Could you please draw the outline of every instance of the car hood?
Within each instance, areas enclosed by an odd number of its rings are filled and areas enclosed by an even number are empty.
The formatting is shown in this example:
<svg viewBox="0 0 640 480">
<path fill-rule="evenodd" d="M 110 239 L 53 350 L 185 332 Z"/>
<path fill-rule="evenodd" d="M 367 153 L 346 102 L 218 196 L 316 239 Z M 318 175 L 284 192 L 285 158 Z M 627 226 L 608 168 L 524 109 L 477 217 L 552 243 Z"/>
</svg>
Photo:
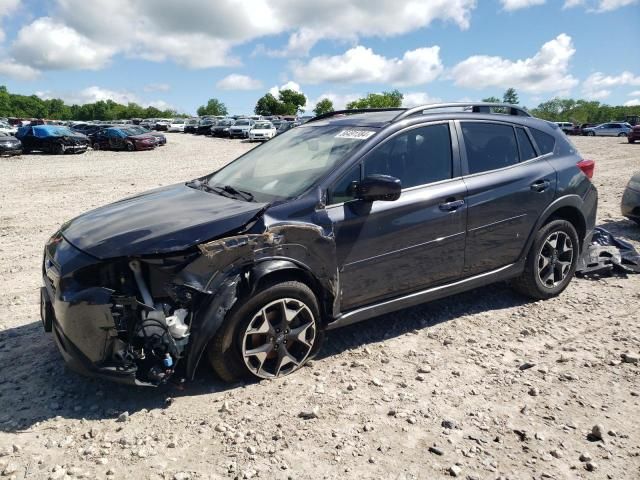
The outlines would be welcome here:
<svg viewBox="0 0 640 480">
<path fill-rule="evenodd" d="M 189 187 L 185 183 L 157 189 L 107 205 L 81 215 L 63 225 L 60 233 L 75 247 L 100 259 L 177 252 L 242 228 L 265 208 L 266 204 L 236 200 Z"/>
</svg>

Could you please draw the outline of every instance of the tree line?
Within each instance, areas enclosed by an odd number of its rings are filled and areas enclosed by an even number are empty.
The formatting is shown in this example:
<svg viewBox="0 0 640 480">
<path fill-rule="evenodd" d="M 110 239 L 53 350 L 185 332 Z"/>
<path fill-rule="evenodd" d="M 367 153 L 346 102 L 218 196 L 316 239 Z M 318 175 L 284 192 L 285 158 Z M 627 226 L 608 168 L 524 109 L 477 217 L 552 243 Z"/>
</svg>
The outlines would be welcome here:
<svg viewBox="0 0 640 480">
<path fill-rule="evenodd" d="M 112 120 L 134 118 L 170 118 L 187 115 L 178 113 L 174 110 L 163 110 L 153 107 L 143 107 L 135 103 L 122 104 L 109 100 L 79 105 L 68 105 L 61 99 L 43 99 L 35 95 L 29 96 L 9 93 L 5 86 L 0 86 L 0 117 L 41 118 L 64 120 Z M 541 103 L 528 111 L 534 116 L 551 121 L 567 121 L 577 123 L 601 123 L 614 120 L 622 120 L 627 116 L 640 114 L 640 106 L 614 106 L 595 101 L 565 98 L 555 98 Z M 306 110 L 307 98 L 302 92 L 286 89 L 278 92 L 277 96 L 270 93 L 263 95 L 256 103 L 254 111 L 257 115 L 296 115 Z M 396 108 L 401 106 L 404 96 L 398 89 L 379 93 L 370 93 L 347 104 L 347 109 L 380 108 Z M 224 103 L 212 97 L 208 102 L 197 109 L 198 115 L 228 115 L 229 113 Z M 509 87 L 501 98 L 496 96 L 486 97 L 483 101 L 499 103 L 519 104 L 519 97 L 515 89 Z M 330 99 L 322 98 L 312 110 L 316 116 L 334 111 L 334 105 Z"/>
<path fill-rule="evenodd" d="M 61 120 L 113 120 L 135 118 L 172 118 L 180 115 L 174 110 L 163 110 L 153 107 L 143 107 L 135 103 L 120 104 L 111 100 L 101 101 L 79 105 L 67 105 L 62 99 L 43 99 L 35 95 L 28 96 L 10 93 L 5 86 L 0 86 L 0 117 L 33 118 L 41 118 Z"/>
</svg>

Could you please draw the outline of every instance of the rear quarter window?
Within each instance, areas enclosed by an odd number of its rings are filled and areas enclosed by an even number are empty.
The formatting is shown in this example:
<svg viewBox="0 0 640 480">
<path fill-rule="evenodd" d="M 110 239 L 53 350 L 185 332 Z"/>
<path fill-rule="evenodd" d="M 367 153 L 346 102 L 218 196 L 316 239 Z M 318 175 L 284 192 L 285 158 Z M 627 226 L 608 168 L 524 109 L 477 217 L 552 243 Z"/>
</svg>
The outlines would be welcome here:
<svg viewBox="0 0 640 480">
<path fill-rule="evenodd" d="M 537 145 L 539 150 L 542 155 L 550 153 L 553 153 L 555 146 L 555 139 L 553 136 L 543 132 L 534 128 L 530 128 L 530 131 Z"/>
<path fill-rule="evenodd" d="M 514 128 L 509 125 L 480 122 L 462 122 L 461 124 L 467 159 L 469 174 L 473 174 L 507 167 L 519 163 L 518 145 L 515 136 Z"/>
</svg>

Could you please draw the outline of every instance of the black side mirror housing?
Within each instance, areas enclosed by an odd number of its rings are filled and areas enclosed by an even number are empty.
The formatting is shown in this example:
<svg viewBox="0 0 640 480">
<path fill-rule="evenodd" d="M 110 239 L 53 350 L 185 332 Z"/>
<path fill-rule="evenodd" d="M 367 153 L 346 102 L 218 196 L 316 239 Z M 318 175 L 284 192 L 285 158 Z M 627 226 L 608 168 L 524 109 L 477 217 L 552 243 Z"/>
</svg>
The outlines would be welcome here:
<svg viewBox="0 0 640 480">
<path fill-rule="evenodd" d="M 400 179 L 387 175 L 376 175 L 368 176 L 358 183 L 355 189 L 355 194 L 356 198 L 369 202 L 378 201 L 395 201 L 400 197 L 402 188 Z"/>
</svg>

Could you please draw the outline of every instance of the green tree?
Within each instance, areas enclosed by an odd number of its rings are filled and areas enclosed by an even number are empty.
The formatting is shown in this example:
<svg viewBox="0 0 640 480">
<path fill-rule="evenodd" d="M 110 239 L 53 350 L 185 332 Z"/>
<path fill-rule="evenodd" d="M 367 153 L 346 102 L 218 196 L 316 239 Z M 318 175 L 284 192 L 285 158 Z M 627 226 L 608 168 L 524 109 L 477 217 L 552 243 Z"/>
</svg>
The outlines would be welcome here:
<svg viewBox="0 0 640 480">
<path fill-rule="evenodd" d="M 519 103 L 519 98 L 517 93 L 515 89 L 513 88 L 508 88 L 503 95 L 503 103 L 511 104 L 516 105 Z"/>
<path fill-rule="evenodd" d="M 334 110 L 334 106 L 331 100 L 327 98 L 324 98 L 318 102 L 313 110 L 314 114 L 318 116 L 326 113 L 333 112 Z"/>
<path fill-rule="evenodd" d="M 277 99 L 272 93 L 267 93 L 257 101 L 254 111 L 257 115 L 269 116 L 274 115 L 296 115 L 301 111 L 306 104 L 306 98 L 303 93 L 288 89 L 280 91 Z"/>
<path fill-rule="evenodd" d="M 282 107 L 278 99 L 270 93 L 267 93 L 257 101 L 254 111 L 256 115 L 270 116 L 275 115 L 281 115 Z"/>
<path fill-rule="evenodd" d="M 304 94 L 290 89 L 286 89 L 279 92 L 279 101 L 282 105 L 283 115 L 296 115 L 302 111 L 306 105 L 306 98 Z"/>
<path fill-rule="evenodd" d="M 210 98 L 206 105 L 201 106 L 197 109 L 197 113 L 199 116 L 203 116 L 207 115 L 216 116 L 228 115 L 228 111 L 226 105 L 219 100 L 215 98 Z"/>
<path fill-rule="evenodd" d="M 389 92 L 387 91 L 380 93 L 370 93 L 365 97 L 346 104 L 348 109 L 384 108 L 396 108 L 402 106 L 403 95 L 398 89 Z"/>
<path fill-rule="evenodd" d="M 492 96 L 482 99 L 482 102 L 495 103 L 500 103 L 503 101 L 499 98 L 494 96 Z"/>
</svg>

